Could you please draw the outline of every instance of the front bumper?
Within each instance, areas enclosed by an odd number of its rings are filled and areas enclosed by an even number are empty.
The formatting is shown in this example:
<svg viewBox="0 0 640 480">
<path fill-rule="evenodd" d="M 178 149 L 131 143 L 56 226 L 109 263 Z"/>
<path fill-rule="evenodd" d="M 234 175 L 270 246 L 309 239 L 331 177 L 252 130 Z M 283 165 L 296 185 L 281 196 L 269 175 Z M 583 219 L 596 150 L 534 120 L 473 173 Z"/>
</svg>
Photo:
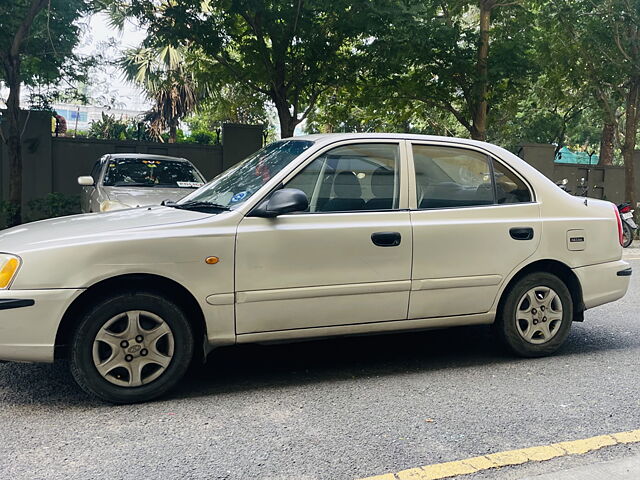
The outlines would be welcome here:
<svg viewBox="0 0 640 480">
<path fill-rule="evenodd" d="M 53 289 L 49 290 L 0 290 L 0 361 L 52 362 L 54 357 L 55 340 L 59 325 L 64 313 L 72 302 L 84 290 L 80 289 Z"/>
<path fill-rule="evenodd" d="M 584 304 L 587 309 L 617 300 L 623 297 L 627 291 L 630 282 L 631 270 L 630 264 L 622 260 L 610 262 L 582 267 L 573 269 L 581 284 Z"/>
</svg>

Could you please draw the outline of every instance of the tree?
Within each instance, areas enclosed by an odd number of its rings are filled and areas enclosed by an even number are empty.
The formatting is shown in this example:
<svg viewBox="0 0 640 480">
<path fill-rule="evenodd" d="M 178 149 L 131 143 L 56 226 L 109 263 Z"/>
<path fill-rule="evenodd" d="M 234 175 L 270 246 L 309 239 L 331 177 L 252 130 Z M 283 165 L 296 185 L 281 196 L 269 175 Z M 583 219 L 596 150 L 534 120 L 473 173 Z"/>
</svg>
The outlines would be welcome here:
<svg viewBox="0 0 640 480">
<path fill-rule="evenodd" d="M 169 129 L 169 143 L 175 143 L 179 122 L 193 112 L 196 108 L 200 99 L 206 91 L 206 83 L 198 81 L 195 73 L 198 69 L 197 63 L 194 59 L 195 52 L 190 52 L 187 46 L 158 45 L 153 47 L 141 47 L 128 50 L 120 61 L 121 66 L 127 79 L 131 82 L 139 85 L 154 104 L 152 110 L 146 115 L 156 135 L 160 140 L 162 131 Z"/>
<path fill-rule="evenodd" d="M 20 111 L 21 85 L 53 84 L 63 75 L 74 75 L 72 63 L 74 57 L 71 52 L 78 40 L 79 27 L 76 22 L 88 9 L 88 3 L 83 0 L 14 0 L 0 4 L 0 16 L 3 20 L 0 32 L 0 78 L 10 90 L 6 103 L 6 129 L 2 132 L 3 142 L 7 145 L 9 165 L 9 201 L 11 205 L 12 215 L 8 223 L 12 226 L 21 222 L 22 187 L 22 159 L 21 140 L 23 129 Z"/>
<path fill-rule="evenodd" d="M 356 97 L 358 105 L 375 105 L 377 111 L 393 114 L 408 110 L 422 113 L 422 124 L 429 125 L 432 118 L 438 118 L 439 131 L 458 133 L 459 129 L 451 126 L 451 118 L 465 129 L 461 133 L 482 140 L 486 139 L 490 116 L 501 108 L 514 105 L 512 98 L 525 93 L 538 66 L 532 60 L 531 48 L 533 35 L 529 28 L 534 13 L 523 6 L 525 2 L 476 1 L 374 0 L 362 8 L 367 26 L 367 38 L 355 46 L 359 54 L 357 58 L 357 73 L 345 87 L 350 91 L 349 100 L 344 100 L 346 107 Z M 419 115 L 412 115 L 413 126 L 420 120 Z M 343 103 L 343 98 L 339 96 L 338 103 Z"/>
<path fill-rule="evenodd" d="M 282 137 L 292 136 L 296 126 L 307 117 L 316 104 L 319 95 L 330 86 L 338 85 L 349 73 L 347 67 L 351 53 L 350 44 L 360 36 L 361 28 L 356 27 L 360 18 L 352 2 L 345 0 L 301 0 L 284 2 L 276 0 L 231 0 L 224 2 L 193 0 L 155 2 L 151 0 L 130 1 L 113 0 L 120 4 L 120 12 L 136 16 L 149 30 L 149 41 L 176 43 L 188 41 L 216 62 L 209 66 L 218 73 L 225 72 L 231 83 L 236 82 L 270 99 L 277 110 Z"/>
<path fill-rule="evenodd" d="M 223 123 L 256 124 L 269 124 L 269 117 L 266 106 L 267 97 L 255 92 L 238 83 L 227 83 L 227 79 L 215 79 L 208 77 L 212 83 L 208 97 L 204 99 L 201 106 L 195 114 L 186 119 L 186 122 L 192 130 L 207 131 L 213 132 L 220 128 Z"/>
<path fill-rule="evenodd" d="M 565 66 L 574 78 L 581 78 L 590 94 L 600 108 L 602 129 L 601 156 L 605 164 L 610 163 L 615 144 L 620 142 L 625 169 L 625 196 L 632 204 L 636 205 L 635 178 L 633 158 L 637 143 L 640 91 L 640 0 L 561 0 L 539 1 L 547 14 L 550 25 L 557 25 L 570 35 L 571 42 L 556 41 L 560 58 L 565 57 Z M 617 130 L 622 132 L 620 141 L 615 138 Z"/>
<path fill-rule="evenodd" d="M 634 153 L 636 148 L 638 125 L 640 117 L 640 0 L 604 0 L 600 4 L 596 4 L 606 23 L 611 27 L 613 39 L 617 50 L 612 59 L 624 71 L 626 92 L 625 99 L 625 114 L 624 141 L 622 149 L 625 171 L 625 195 L 634 207 L 638 204 L 635 188 Z"/>
</svg>

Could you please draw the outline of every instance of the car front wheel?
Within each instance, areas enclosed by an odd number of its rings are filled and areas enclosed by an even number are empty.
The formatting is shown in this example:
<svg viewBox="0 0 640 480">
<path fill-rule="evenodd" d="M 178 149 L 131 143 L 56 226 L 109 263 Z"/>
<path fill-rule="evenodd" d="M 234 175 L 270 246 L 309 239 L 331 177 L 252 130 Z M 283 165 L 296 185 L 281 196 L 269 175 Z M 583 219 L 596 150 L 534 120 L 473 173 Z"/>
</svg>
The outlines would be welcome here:
<svg viewBox="0 0 640 480">
<path fill-rule="evenodd" d="M 513 352 L 524 357 L 538 357 L 552 354 L 563 344 L 569 333 L 573 316 L 573 304 L 570 292 L 562 280 L 554 275 L 543 272 L 535 272 L 527 275 L 518 280 L 509 290 L 499 311 L 496 321 L 497 333 L 504 344 Z"/>
<path fill-rule="evenodd" d="M 87 392 L 109 402 L 116 403 L 131 403 L 147 401 L 162 395 L 174 386 L 185 374 L 193 356 L 194 344 L 191 326 L 180 308 L 165 298 L 150 292 L 121 293 L 98 303 L 94 308 L 89 310 L 79 324 L 72 339 L 70 361 L 72 374 L 76 382 Z"/>
</svg>

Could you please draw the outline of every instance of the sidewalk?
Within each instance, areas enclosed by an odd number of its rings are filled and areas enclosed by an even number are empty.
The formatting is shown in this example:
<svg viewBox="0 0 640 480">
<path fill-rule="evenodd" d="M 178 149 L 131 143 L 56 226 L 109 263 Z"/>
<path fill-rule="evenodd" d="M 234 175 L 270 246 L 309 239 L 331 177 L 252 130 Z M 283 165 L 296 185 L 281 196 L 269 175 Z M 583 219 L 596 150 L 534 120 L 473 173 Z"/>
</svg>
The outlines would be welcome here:
<svg viewBox="0 0 640 480">
<path fill-rule="evenodd" d="M 602 462 L 541 475 L 531 476 L 520 479 L 522 480 L 600 480 L 604 479 L 619 480 L 636 480 L 640 479 L 640 454 L 626 459 Z"/>
</svg>

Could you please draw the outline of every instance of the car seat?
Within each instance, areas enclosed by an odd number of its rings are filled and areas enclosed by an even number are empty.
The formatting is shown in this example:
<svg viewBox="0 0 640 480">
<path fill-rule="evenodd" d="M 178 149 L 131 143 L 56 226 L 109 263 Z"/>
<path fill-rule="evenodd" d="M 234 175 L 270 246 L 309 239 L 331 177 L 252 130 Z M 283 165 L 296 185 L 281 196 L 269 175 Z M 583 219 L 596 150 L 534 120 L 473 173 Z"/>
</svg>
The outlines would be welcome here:
<svg viewBox="0 0 640 480">
<path fill-rule="evenodd" d="M 374 197 L 366 202 L 366 210 L 382 210 L 394 208 L 393 207 L 394 182 L 395 184 L 394 172 L 383 167 L 378 167 L 373 173 L 371 177 L 371 191 Z"/>
<path fill-rule="evenodd" d="M 322 207 L 322 211 L 342 211 L 365 210 L 365 201 L 361 198 L 362 192 L 361 186 L 357 177 L 353 172 L 347 171 L 342 171 L 335 176 L 333 182 L 334 197 L 327 201 Z"/>
</svg>

